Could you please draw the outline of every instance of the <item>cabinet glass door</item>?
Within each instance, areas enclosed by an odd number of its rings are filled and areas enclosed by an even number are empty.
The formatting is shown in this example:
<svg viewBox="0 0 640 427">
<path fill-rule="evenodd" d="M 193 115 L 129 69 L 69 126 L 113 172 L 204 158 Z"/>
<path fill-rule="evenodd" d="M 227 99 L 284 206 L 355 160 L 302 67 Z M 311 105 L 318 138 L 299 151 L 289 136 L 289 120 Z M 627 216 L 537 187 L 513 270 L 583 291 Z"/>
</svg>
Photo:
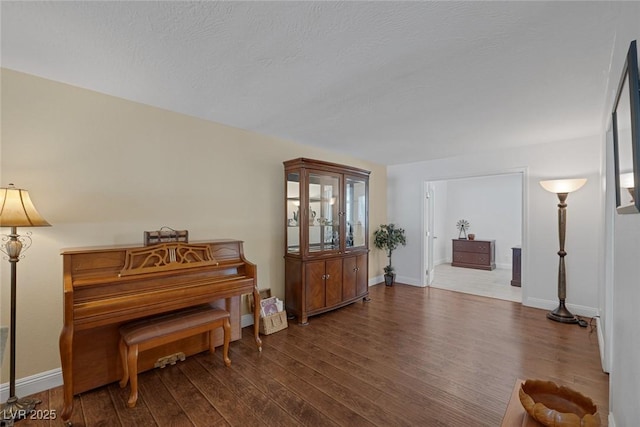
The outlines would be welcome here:
<svg viewBox="0 0 640 427">
<path fill-rule="evenodd" d="M 347 250 L 354 247 L 362 247 L 366 246 L 367 225 L 367 185 L 366 181 L 358 178 L 346 177 L 345 211 L 346 215 L 345 222 L 346 231 L 345 246 Z"/>
<path fill-rule="evenodd" d="M 287 252 L 298 254 L 300 253 L 300 206 L 301 202 L 300 197 L 300 177 L 299 173 L 289 173 L 287 176 L 286 196 L 287 232 Z"/>
<path fill-rule="evenodd" d="M 309 174 L 308 187 L 309 204 L 308 223 L 308 248 L 310 253 L 318 252 L 339 250 L 340 242 L 340 228 L 339 211 L 340 195 L 339 191 L 340 187 L 340 177 L 336 175 L 329 175 L 310 172 Z"/>
</svg>

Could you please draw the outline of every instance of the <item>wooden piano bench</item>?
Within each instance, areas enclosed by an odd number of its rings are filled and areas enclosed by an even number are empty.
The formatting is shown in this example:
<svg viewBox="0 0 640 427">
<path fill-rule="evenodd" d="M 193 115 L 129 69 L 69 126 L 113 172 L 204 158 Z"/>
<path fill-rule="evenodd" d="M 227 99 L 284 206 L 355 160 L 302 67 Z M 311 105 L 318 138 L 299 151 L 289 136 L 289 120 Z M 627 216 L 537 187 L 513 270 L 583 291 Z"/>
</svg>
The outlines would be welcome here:
<svg viewBox="0 0 640 427">
<path fill-rule="evenodd" d="M 126 324 L 119 328 L 120 334 L 119 350 L 124 373 L 119 385 L 123 388 L 130 382 L 131 390 L 128 402 L 128 407 L 135 407 L 138 398 L 137 379 L 137 365 L 139 352 L 205 332 L 209 332 L 209 352 L 214 354 L 213 336 L 215 329 L 222 327 L 224 334 L 223 359 L 226 366 L 230 366 L 231 362 L 228 356 L 231 329 L 230 324 L 230 315 L 227 311 L 206 305 L 161 315 Z"/>
</svg>

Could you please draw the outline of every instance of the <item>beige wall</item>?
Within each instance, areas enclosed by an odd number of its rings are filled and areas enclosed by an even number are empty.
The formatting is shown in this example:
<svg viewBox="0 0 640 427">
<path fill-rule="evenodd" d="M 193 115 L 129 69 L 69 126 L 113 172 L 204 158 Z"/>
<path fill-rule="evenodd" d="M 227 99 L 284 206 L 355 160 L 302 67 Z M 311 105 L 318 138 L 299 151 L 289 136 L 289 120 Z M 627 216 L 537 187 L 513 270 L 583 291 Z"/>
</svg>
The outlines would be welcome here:
<svg viewBox="0 0 640 427">
<path fill-rule="evenodd" d="M 11 183 L 28 190 L 38 210 L 53 226 L 48 228 L 18 229 L 33 232 L 33 245 L 18 264 L 17 378 L 22 378 L 59 367 L 58 338 L 63 321 L 61 248 L 81 246 L 141 243 L 143 231 L 166 226 L 189 230 L 191 239 L 234 238 L 243 240 L 247 258 L 258 265 L 258 284 L 284 299 L 283 160 L 299 157 L 316 158 L 371 170 L 370 229 L 386 221 L 386 167 L 287 141 L 233 128 L 20 73 L 2 69 L 2 113 L 0 177 L 2 187 Z M 9 286 L 8 261 L 0 262 L 2 283 L 1 324 L 9 325 Z M 369 277 L 379 276 L 385 260 L 375 249 L 371 257 Z M 8 363 L 5 359 L 2 372 L 2 383 L 8 382 Z"/>
</svg>

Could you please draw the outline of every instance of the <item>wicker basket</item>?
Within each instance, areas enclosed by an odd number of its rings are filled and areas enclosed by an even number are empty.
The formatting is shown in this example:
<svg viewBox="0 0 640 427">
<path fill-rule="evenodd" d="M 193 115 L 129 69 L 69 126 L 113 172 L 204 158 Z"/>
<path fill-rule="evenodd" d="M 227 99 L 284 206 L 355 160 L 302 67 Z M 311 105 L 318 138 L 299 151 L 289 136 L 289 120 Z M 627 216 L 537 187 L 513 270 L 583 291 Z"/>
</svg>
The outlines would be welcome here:
<svg viewBox="0 0 640 427">
<path fill-rule="evenodd" d="M 265 317 L 260 319 L 259 328 L 260 333 L 267 335 L 274 333 L 287 328 L 288 327 L 286 311 L 282 311 Z"/>
</svg>

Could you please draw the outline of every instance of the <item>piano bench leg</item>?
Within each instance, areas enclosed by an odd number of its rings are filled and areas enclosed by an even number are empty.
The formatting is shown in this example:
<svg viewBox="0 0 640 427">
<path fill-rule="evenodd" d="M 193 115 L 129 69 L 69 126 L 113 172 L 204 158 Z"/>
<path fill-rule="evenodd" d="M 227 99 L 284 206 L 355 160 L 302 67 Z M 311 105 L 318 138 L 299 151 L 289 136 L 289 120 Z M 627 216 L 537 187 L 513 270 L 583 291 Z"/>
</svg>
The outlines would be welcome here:
<svg viewBox="0 0 640 427">
<path fill-rule="evenodd" d="M 127 361 L 128 365 L 130 388 L 131 388 L 130 395 L 127 403 L 128 407 L 133 408 L 136 404 L 138 396 L 137 366 L 138 352 L 138 345 L 133 345 L 129 347 Z"/>
<path fill-rule="evenodd" d="M 228 317 L 223 320 L 224 341 L 223 348 L 223 359 L 226 366 L 228 367 L 231 365 L 231 361 L 228 355 L 229 349 L 231 330 L 230 322 Z"/>
<path fill-rule="evenodd" d="M 210 354 L 215 354 L 214 337 L 214 333 L 216 329 L 221 328 L 223 329 L 223 359 L 224 363 L 228 368 L 231 364 L 231 361 L 228 355 L 229 349 L 231 331 L 230 322 L 228 316 L 211 325 L 211 329 L 209 332 L 209 350 Z"/>
<path fill-rule="evenodd" d="M 128 356 L 127 345 L 122 337 L 119 341 L 119 351 L 123 369 L 123 374 L 122 378 L 119 383 L 120 387 L 125 388 L 129 380 L 128 364 L 127 362 Z"/>
</svg>

